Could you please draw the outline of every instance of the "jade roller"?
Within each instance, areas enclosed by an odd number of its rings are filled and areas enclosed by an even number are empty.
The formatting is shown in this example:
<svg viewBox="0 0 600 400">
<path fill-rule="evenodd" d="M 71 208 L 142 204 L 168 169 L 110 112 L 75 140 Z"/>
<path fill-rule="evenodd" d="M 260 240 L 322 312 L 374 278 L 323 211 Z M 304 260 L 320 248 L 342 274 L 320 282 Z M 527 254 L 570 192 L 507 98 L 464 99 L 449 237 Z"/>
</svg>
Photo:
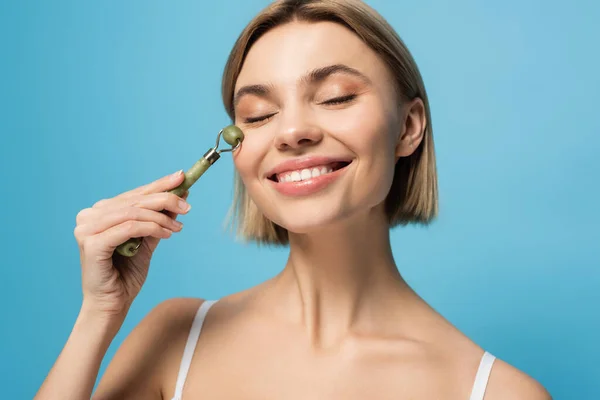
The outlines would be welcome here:
<svg viewBox="0 0 600 400">
<path fill-rule="evenodd" d="M 220 158 L 220 153 L 225 152 L 234 152 L 240 145 L 244 138 L 243 132 L 236 125 L 229 125 L 218 132 L 215 146 L 207 151 L 202 158 L 197 161 L 185 174 L 184 181 L 177 187 L 169 192 L 181 197 L 204 173 L 214 162 Z M 131 257 L 136 254 L 142 242 L 142 237 L 132 238 L 118 246 L 115 251 L 126 257 Z M 219 142 L 221 135 L 226 143 L 234 147 L 230 149 L 224 149 L 218 150 Z"/>
</svg>

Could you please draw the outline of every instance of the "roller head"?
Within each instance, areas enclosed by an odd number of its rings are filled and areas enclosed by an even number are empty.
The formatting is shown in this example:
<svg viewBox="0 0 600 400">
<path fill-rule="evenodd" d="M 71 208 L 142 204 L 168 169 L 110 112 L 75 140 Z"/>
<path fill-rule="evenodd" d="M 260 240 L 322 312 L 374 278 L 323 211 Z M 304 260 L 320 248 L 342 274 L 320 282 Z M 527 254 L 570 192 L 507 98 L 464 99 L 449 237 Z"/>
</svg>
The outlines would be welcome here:
<svg viewBox="0 0 600 400">
<path fill-rule="evenodd" d="M 222 129 L 222 136 L 225 142 L 232 146 L 238 145 L 238 141 L 242 142 L 244 138 L 244 135 L 241 129 L 234 125 L 230 125 Z"/>
</svg>

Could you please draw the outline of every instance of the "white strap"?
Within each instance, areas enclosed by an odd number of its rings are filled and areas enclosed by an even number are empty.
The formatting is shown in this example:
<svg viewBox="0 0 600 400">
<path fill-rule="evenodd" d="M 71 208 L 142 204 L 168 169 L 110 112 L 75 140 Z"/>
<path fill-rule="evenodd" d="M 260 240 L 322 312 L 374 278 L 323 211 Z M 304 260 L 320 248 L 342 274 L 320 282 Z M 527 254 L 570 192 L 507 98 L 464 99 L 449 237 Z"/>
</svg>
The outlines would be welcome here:
<svg viewBox="0 0 600 400">
<path fill-rule="evenodd" d="M 470 398 L 470 400 L 484 400 L 485 392 L 493 364 L 495 360 L 495 357 L 486 351 L 483 355 L 476 375 Z"/>
<path fill-rule="evenodd" d="M 182 396 L 184 386 L 198 339 L 207 313 L 210 308 L 217 300 L 210 300 L 212 301 L 205 300 L 198 309 L 193 321 L 184 350 L 176 383 L 175 393 L 173 399 L 174 400 L 180 400 Z"/>
</svg>

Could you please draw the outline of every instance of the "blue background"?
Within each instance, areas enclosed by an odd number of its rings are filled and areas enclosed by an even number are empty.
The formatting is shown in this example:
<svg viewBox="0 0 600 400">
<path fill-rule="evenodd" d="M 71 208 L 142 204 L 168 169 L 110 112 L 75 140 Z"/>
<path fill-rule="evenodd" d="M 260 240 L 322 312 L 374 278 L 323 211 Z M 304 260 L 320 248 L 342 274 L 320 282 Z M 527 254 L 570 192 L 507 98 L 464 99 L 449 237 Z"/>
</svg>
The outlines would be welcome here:
<svg viewBox="0 0 600 400">
<path fill-rule="evenodd" d="M 369 2 L 394 25 L 417 59 L 430 94 L 440 182 L 441 216 L 430 228 L 410 227 L 393 231 L 393 248 L 402 273 L 419 293 L 453 323 L 490 352 L 530 374 L 548 388 L 555 399 L 600 399 L 600 257 L 599 240 L 600 106 L 599 3 L 592 1 L 457 1 L 427 0 L 404 2 L 378 0 Z M 0 358 L 2 398 L 27 399 L 33 396 L 64 345 L 79 310 L 81 298 L 79 256 L 73 233 L 77 211 L 99 201 L 182 168 L 187 169 L 214 143 L 215 133 L 229 122 L 220 102 L 220 81 L 223 64 L 240 30 L 267 1 L 204 2 L 196 1 L 13 1 L 0 4 L 0 112 L 2 191 L 2 263 Z M 218 298 L 254 285 L 278 273 L 286 260 L 286 251 L 239 244 L 222 226 L 231 200 L 233 167 L 227 155 L 194 187 L 189 200 L 195 209 L 181 219 L 187 226 L 175 239 L 162 242 L 155 255 L 147 282 L 103 362 L 101 374 L 127 333 L 159 302 L 175 296 Z M 198 196 L 211 190 L 211 198 Z"/>
</svg>

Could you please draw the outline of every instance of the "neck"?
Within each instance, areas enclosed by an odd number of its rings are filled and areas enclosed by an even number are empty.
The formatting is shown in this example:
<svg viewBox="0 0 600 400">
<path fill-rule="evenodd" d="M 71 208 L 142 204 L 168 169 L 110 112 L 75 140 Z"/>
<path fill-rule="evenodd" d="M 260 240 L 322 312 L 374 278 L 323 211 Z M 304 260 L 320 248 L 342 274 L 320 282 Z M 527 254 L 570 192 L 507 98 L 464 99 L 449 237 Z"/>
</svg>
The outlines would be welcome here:
<svg viewBox="0 0 600 400">
<path fill-rule="evenodd" d="M 352 330 L 373 324 L 378 311 L 383 304 L 396 296 L 403 285 L 403 281 L 396 267 L 390 245 L 389 227 L 382 212 L 376 213 L 374 209 L 372 214 L 363 215 L 316 232 L 308 234 L 290 234 L 290 255 L 284 270 L 277 279 L 278 286 L 285 294 L 286 306 L 306 327 L 310 340 L 315 347 L 329 347 L 341 341 Z"/>
</svg>

